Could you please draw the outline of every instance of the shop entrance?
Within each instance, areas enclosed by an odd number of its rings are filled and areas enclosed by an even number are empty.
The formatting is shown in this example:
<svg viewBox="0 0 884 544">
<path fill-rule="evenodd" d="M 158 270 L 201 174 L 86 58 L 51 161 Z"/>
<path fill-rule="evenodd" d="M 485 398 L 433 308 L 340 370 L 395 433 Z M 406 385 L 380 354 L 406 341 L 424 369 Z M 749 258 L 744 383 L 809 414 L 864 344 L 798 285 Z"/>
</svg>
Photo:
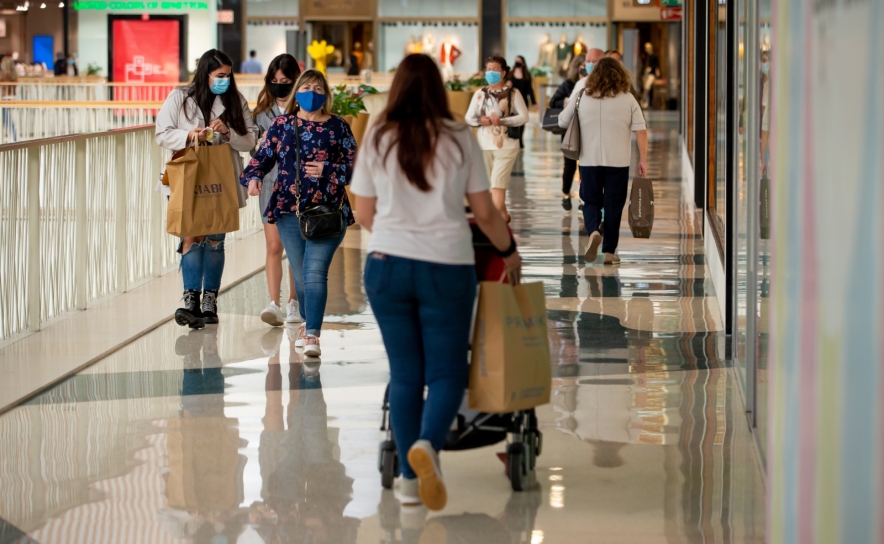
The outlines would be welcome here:
<svg viewBox="0 0 884 544">
<path fill-rule="evenodd" d="M 617 24 L 617 40 L 618 48 L 622 53 L 625 66 L 634 76 L 634 87 L 643 107 L 654 110 L 678 110 L 681 90 L 681 22 L 622 22 Z"/>
<path fill-rule="evenodd" d="M 324 40 L 329 44 L 334 46 L 335 50 L 327 59 L 327 73 L 332 74 L 343 74 L 358 75 L 363 70 L 374 70 L 373 47 L 374 40 L 372 23 L 367 21 L 333 22 L 318 21 L 312 23 L 312 40 L 320 41 Z"/>
</svg>

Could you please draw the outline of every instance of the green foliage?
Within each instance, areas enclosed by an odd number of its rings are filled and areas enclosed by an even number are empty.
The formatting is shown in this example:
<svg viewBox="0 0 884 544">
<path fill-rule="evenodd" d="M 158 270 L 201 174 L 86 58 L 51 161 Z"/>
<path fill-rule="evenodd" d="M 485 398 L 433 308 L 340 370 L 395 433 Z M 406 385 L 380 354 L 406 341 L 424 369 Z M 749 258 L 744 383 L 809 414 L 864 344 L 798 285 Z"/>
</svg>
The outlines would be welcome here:
<svg viewBox="0 0 884 544">
<path fill-rule="evenodd" d="M 549 67 L 534 67 L 530 69 L 530 73 L 532 77 L 550 77 L 552 74 L 552 69 Z"/>
<path fill-rule="evenodd" d="M 101 73 L 102 69 L 98 64 L 93 63 L 89 63 L 87 67 L 87 70 L 86 75 L 89 76 L 93 76 L 98 75 Z"/>
<path fill-rule="evenodd" d="M 484 76 L 484 73 L 475 73 L 467 82 L 468 87 L 484 87 L 488 85 L 488 83 Z"/>
<path fill-rule="evenodd" d="M 446 90 L 451 91 L 467 91 L 465 82 L 460 79 L 456 74 L 453 78 L 445 82 L 445 86 Z"/>
<path fill-rule="evenodd" d="M 363 99 L 365 95 L 378 93 L 377 89 L 368 85 L 362 84 L 354 90 L 350 89 L 344 84 L 334 87 L 332 106 L 331 104 L 332 113 L 342 117 L 348 116 L 357 117 L 361 111 L 366 111 Z"/>
</svg>

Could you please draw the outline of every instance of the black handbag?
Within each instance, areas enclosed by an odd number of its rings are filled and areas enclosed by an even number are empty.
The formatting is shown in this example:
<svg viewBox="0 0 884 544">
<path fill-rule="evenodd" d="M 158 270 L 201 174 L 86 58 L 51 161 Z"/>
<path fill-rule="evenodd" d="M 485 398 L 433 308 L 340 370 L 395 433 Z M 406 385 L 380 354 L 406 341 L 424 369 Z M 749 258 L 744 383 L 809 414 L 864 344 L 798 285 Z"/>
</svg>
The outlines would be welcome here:
<svg viewBox="0 0 884 544">
<path fill-rule="evenodd" d="M 545 111 L 542 123 L 542 129 L 555 134 L 563 134 L 567 131 L 565 128 L 561 128 L 558 123 L 559 115 L 562 113 L 563 109 L 559 108 L 547 108 Z"/>
<path fill-rule="evenodd" d="M 338 208 L 324 204 L 315 205 L 297 213 L 301 236 L 305 240 L 316 240 L 340 236 L 345 230 L 343 211 L 344 198 L 342 197 L 341 202 Z M 301 196 L 300 161 L 300 150 L 297 120 L 295 127 L 296 143 L 296 161 L 298 174 L 296 179 L 298 188 L 296 197 L 299 209 Z"/>
</svg>

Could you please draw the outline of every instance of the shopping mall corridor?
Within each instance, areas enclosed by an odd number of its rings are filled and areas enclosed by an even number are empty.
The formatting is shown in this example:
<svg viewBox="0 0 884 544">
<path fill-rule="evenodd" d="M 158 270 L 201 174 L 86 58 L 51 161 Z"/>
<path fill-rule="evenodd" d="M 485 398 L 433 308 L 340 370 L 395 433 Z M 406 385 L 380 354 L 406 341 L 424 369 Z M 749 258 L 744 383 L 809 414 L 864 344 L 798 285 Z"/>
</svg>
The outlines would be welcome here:
<svg viewBox="0 0 884 544">
<path fill-rule="evenodd" d="M 764 488 L 735 375 L 725 358 L 720 313 L 705 263 L 700 223 L 682 192 L 682 157 L 677 141 L 677 117 L 659 116 L 652 123 L 650 175 L 655 181 L 656 223 L 650 240 L 633 239 L 623 218 L 619 268 L 583 262 L 580 212 L 561 209 L 559 140 L 532 128 L 526 142 L 525 177 L 514 179 L 511 195 L 512 225 L 523 253 L 525 280 L 544 282 L 548 305 L 553 372 L 553 402 L 538 409 L 545 444 L 530 491 L 512 493 L 497 455 L 505 445 L 442 455 L 450 496 L 448 508 L 439 514 L 401 512 L 392 491 L 382 492 L 377 464 L 381 405 L 388 372 L 382 340 L 361 284 L 365 241 L 357 230 L 351 231 L 333 263 L 322 362 L 304 361 L 292 346 L 293 330 L 269 329 L 257 316 L 266 304 L 266 278 L 259 273 L 221 296 L 221 326 L 191 333 L 169 322 L 0 418 L 0 542 L 43 543 L 395 543 L 730 543 L 764 541 Z"/>
</svg>

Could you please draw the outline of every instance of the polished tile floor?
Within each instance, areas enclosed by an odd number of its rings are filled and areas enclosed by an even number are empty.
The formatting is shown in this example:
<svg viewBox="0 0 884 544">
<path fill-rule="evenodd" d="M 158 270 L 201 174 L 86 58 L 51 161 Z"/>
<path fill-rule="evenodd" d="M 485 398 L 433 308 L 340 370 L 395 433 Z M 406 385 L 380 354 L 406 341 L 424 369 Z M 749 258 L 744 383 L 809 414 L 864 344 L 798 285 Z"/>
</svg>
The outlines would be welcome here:
<svg viewBox="0 0 884 544">
<path fill-rule="evenodd" d="M 561 209 L 558 141 L 529 130 L 524 177 L 513 180 L 511 213 L 524 258 L 527 281 L 543 281 L 548 299 L 554 385 L 552 403 L 537 410 L 546 441 L 530 491 L 512 493 L 497 454 L 504 445 L 443 455 L 450 498 L 448 509 L 438 514 L 401 512 L 391 492 L 382 492 L 377 465 L 381 401 L 388 374 L 381 338 L 361 285 L 364 239 L 353 230 L 333 263 L 323 361 L 305 361 L 292 346 L 291 330 L 269 329 L 256 317 L 266 303 L 266 280 L 262 274 L 247 280 L 221 298 L 222 325 L 191 334 L 173 324 L 163 326 L 0 418 L 0 544 L 16 543 L 375 543 L 730 543 L 763 541 L 765 493 L 733 370 L 723 357 L 720 313 L 704 261 L 701 228 L 681 193 L 681 163 L 673 125 L 664 117 L 653 124 L 651 173 L 655 181 L 657 219 L 651 240 L 633 240 L 624 220 L 620 252 L 624 264 L 616 268 L 583 261 L 579 214 Z"/>
</svg>

